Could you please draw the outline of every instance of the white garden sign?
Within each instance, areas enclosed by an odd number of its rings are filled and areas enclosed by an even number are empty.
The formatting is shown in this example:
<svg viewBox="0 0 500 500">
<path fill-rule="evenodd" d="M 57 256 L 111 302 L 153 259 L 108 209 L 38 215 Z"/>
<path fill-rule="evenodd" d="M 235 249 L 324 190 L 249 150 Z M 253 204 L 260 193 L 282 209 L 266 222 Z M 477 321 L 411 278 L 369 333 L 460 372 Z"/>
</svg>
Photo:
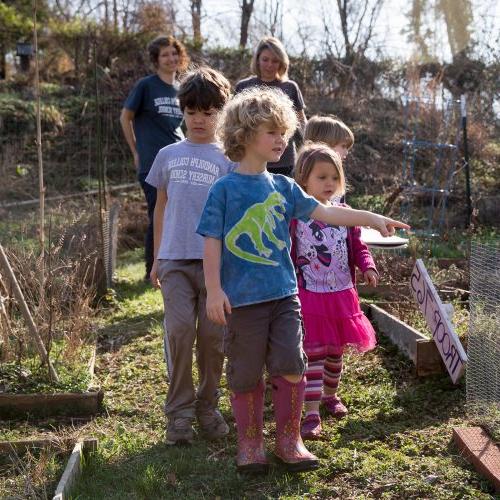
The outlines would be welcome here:
<svg viewBox="0 0 500 500">
<path fill-rule="evenodd" d="M 421 259 L 417 259 L 416 263 L 412 272 L 410 283 L 412 293 L 420 308 L 425 318 L 434 340 L 452 380 L 455 383 L 459 380 L 464 371 L 467 360 L 467 356 L 456 333 L 448 317 L 447 311 L 440 299 L 435 288 Z"/>
</svg>

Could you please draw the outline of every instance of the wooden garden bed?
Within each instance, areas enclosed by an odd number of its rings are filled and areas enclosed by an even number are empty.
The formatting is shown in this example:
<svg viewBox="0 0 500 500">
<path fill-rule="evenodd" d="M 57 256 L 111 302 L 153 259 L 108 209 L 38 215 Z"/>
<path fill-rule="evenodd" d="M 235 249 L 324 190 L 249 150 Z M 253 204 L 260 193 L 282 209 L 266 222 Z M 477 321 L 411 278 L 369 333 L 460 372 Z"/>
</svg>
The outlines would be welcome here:
<svg viewBox="0 0 500 500">
<path fill-rule="evenodd" d="M 415 366 L 417 376 L 424 376 L 433 374 L 444 373 L 446 370 L 438 350 L 433 340 L 419 331 L 413 328 L 375 304 L 363 304 L 363 308 L 365 313 L 375 326 L 378 332 L 389 338 L 400 350 L 404 354 L 412 361 Z"/>
<path fill-rule="evenodd" d="M 62 500 L 70 498 L 70 493 L 75 482 L 81 471 L 82 459 L 84 455 L 97 450 L 98 441 L 94 438 L 87 438 L 76 442 L 70 439 L 62 440 L 40 439 L 13 441 L 12 442 L 6 441 L 0 442 L 0 457 L 4 456 L 11 460 L 19 460 L 19 457 L 26 453 L 48 449 L 59 450 L 58 452 L 67 453 L 68 449 L 72 450 L 65 468 L 59 481 L 52 500 Z"/>
<path fill-rule="evenodd" d="M 0 394 L 0 418 L 24 418 L 28 416 L 44 417 L 57 415 L 74 416 L 86 416 L 98 413 L 101 410 L 104 393 L 100 388 L 92 388 L 92 380 L 94 375 L 96 351 L 96 345 L 92 349 L 92 354 L 88 363 L 88 370 L 90 377 L 90 383 L 86 392 L 70 392 L 49 394 L 47 393 L 23 394 L 15 393 L 4 393 Z"/>
</svg>

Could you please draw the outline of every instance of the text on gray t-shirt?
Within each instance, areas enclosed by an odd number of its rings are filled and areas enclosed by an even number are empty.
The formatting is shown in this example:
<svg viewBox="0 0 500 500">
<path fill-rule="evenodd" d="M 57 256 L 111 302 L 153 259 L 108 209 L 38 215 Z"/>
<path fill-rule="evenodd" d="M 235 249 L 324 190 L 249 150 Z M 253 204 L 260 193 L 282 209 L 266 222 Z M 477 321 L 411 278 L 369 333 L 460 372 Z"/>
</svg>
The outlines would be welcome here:
<svg viewBox="0 0 500 500">
<path fill-rule="evenodd" d="M 158 153 L 145 181 L 158 189 L 165 189 L 167 196 L 167 203 L 164 214 L 162 237 L 157 258 L 174 260 L 185 259 L 203 259 L 203 237 L 196 233 L 198 222 L 206 202 L 209 190 L 213 183 L 233 169 L 235 165 L 223 153 L 218 144 L 214 143 L 206 144 L 197 144 L 186 139 L 163 148 Z"/>
</svg>

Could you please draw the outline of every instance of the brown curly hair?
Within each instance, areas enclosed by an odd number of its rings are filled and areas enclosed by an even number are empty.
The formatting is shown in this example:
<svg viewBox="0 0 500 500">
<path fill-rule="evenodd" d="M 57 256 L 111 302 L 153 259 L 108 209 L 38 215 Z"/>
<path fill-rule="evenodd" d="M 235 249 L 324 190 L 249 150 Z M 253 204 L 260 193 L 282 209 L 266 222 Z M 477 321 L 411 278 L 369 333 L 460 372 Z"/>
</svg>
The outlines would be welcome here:
<svg viewBox="0 0 500 500">
<path fill-rule="evenodd" d="M 179 56 L 178 71 L 183 72 L 186 70 L 189 64 L 190 60 L 185 47 L 181 42 L 171 35 L 166 36 L 160 35 L 150 42 L 147 48 L 150 60 L 156 68 L 158 64 L 158 59 L 161 49 L 166 47 L 173 46 L 176 50 Z"/>
<path fill-rule="evenodd" d="M 240 161 L 245 155 L 246 146 L 253 140 L 260 125 L 266 125 L 272 128 L 285 130 L 286 141 L 297 128 L 297 117 L 294 111 L 292 102 L 281 90 L 267 87 L 252 87 L 237 94 L 223 109 L 218 128 L 218 135 L 223 145 L 225 153 L 232 161 Z"/>
</svg>

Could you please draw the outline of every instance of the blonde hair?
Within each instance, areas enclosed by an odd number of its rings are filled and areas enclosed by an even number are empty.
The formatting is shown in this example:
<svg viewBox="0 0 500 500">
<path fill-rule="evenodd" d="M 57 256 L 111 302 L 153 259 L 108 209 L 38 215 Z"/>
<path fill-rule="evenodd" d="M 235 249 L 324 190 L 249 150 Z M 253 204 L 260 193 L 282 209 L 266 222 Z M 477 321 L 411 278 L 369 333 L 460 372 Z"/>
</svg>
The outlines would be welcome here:
<svg viewBox="0 0 500 500">
<path fill-rule="evenodd" d="M 306 142 L 299 152 L 295 167 L 293 173 L 296 182 L 304 189 L 308 179 L 314 167 L 317 162 L 326 162 L 331 163 L 333 167 L 337 170 L 339 177 L 339 187 L 335 195 L 344 195 L 346 191 L 346 184 L 342 161 L 339 155 L 328 146 L 326 144 Z"/>
<path fill-rule="evenodd" d="M 339 145 L 344 145 L 351 149 L 354 143 L 354 136 L 352 132 L 344 122 L 333 116 L 319 116 L 315 115 L 309 119 L 306 125 L 304 133 L 304 140 L 324 143 L 333 148 Z"/>
<path fill-rule="evenodd" d="M 243 91 L 230 100 L 223 109 L 219 122 L 218 135 L 223 144 L 225 153 L 232 161 L 240 161 L 245 155 L 246 146 L 253 140 L 260 125 L 266 125 L 274 129 L 281 129 L 285 131 L 286 141 L 290 138 L 297 126 L 297 117 L 294 111 L 292 102 L 281 90 L 267 87 L 253 87 Z"/>
<path fill-rule="evenodd" d="M 280 61 L 278 72 L 281 81 L 284 81 L 288 80 L 289 58 L 282 43 L 276 37 L 264 37 L 259 42 L 254 52 L 251 63 L 251 71 L 261 79 L 261 74 L 259 66 L 259 58 L 262 52 L 266 49 L 270 50 Z"/>
</svg>

